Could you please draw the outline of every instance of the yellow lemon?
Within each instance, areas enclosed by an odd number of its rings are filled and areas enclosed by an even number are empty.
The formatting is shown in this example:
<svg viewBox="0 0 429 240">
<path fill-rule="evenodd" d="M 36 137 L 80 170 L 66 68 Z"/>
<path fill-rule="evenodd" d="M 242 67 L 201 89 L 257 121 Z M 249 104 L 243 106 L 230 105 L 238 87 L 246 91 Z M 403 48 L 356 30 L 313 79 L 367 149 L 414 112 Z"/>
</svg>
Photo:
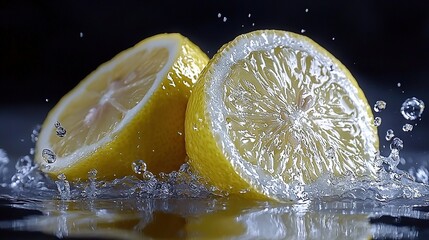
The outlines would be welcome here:
<svg viewBox="0 0 429 240">
<path fill-rule="evenodd" d="M 242 35 L 222 47 L 202 72 L 189 100 L 185 121 L 186 147 L 191 167 L 209 183 L 224 191 L 232 193 L 247 192 L 248 196 L 278 199 L 293 198 L 291 184 L 309 184 L 323 175 L 330 174 L 340 176 L 347 174 L 375 176 L 376 169 L 373 165 L 373 159 L 378 148 L 378 137 L 371 110 L 364 94 L 351 74 L 335 57 L 309 38 L 289 32 L 273 30 L 261 30 Z"/>
<path fill-rule="evenodd" d="M 43 124 L 36 146 L 35 160 L 47 174 L 56 175 L 62 173 L 69 179 L 86 179 L 89 171 L 93 169 L 97 170 L 97 179 L 109 179 L 134 174 L 132 163 L 137 160 L 143 160 L 148 170 L 154 173 L 176 170 L 184 161 L 186 156 L 184 141 L 184 121 L 187 102 L 193 86 L 200 72 L 208 61 L 207 56 L 194 44 L 179 34 L 160 34 L 144 40 L 133 47 L 124 51 L 102 65 L 83 80 L 71 91 L 61 99 L 49 113 Z"/>
</svg>

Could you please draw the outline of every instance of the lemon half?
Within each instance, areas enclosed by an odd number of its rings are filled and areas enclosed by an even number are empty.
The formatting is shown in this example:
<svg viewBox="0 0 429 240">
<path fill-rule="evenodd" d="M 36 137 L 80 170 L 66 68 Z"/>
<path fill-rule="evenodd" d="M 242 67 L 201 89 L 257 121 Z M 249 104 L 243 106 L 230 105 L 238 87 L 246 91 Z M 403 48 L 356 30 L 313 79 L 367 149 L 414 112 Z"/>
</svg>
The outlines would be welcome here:
<svg viewBox="0 0 429 240">
<path fill-rule="evenodd" d="M 208 61 L 207 56 L 194 44 L 179 34 L 160 34 L 144 40 L 133 47 L 119 54 L 93 72 L 62 98 L 50 112 L 44 122 L 36 145 L 35 160 L 42 168 L 42 170 L 52 175 L 65 174 L 68 179 L 85 179 L 93 168 L 97 171 L 97 179 L 110 179 L 133 174 L 132 163 L 137 160 L 143 160 L 152 173 L 167 172 L 178 169 L 185 160 L 184 129 L 185 110 L 191 90 L 199 74 Z"/>
<path fill-rule="evenodd" d="M 261 30 L 242 35 L 223 46 L 203 70 L 189 100 L 185 121 L 186 147 L 191 167 L 210 183 L 221 190 L 233 193 L 247 192 L 248 196 L 282 199 L 294 198 L 291 189 L 292 184 L 309 184 L 327 173 L 336 176 L 351 174 L 355 176 L 374 175 L 373 159 L 378 148 L 378 139 L 376 127 L 372 124 L 373 118 L 372 113 L 364 94 L 351 74 L 335 57 L 309 38 L 289 32 L 273 30 Z"/>
</svg>

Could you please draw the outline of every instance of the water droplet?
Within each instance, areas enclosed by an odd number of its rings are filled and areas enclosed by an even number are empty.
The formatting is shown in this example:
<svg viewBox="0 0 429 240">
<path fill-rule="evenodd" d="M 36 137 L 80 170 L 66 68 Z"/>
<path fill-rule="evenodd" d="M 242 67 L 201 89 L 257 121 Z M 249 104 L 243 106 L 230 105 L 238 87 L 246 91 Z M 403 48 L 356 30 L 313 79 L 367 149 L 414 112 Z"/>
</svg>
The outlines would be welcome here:
<svg viewBox="0 0 429 240">
<path fill-rule="evenodd" d="M 221 18 L 222 14 L 221 16 L 221 13 L 218 13 L 217 17 L 220 18 Z"/>
<path fill-rule="evenodd" d="M 429 178 L 429 173 L 427 169 L 423 167 L 421 167 L 417 170 L 416 174 L 417 180 L 418 180 L 423 183 L 428 184 Z"/>
<path fill-rule="evenodd" d="M 189 172 L 189 168 L 190 170 L 189 165 L 190 164 L 185 163 L 181 165 L 179 169 L 179 173 L 180 172 L 184 173 Z"/>
<path fill-rule="evenodd" d="M 244 25 L 244 24 L 242 24 L 241 26 L 243 29 Z"/>
<path fill-rule="evenodd" d="M 249 19 L 251 17 L 251 13 L 249 13 L 248 16 Z"/>
<path fill-rule="evenodd" d="M 335 37 L 332 37 L 333 42 L 335 39 Z"/>
<path fill-rule="evenodd" d="M 223 22 L 226 22 L 227 21 L 227 17 L 223 17 Z"/>
<path fill-rule="evenodd" d="M 88 173 L 88 179 L 93 180 L 97 179 L 96 178 L 96 176 L 98 172 L 96 169 L 91 169 Z"/>
<path fill-rule="evenodd" d="M 31 141 L 34 143 L 36 143 L 38 139 L 39 134 L 41 129 L 41 126 L 39 125 L 37 125 L 32 131 L 31 137 Z"/>
<path fill-rule="evenodd" d="M 49 102 L 49 99 L 47 98 L 44 100 L 47 102 Z"/>
<path fill-rule="evenodd" d="M 193 130 L 196 131 L 198 131 L 198 129 L 196 125 L 194 123 L 193 128 Z"/>
<path fill-rule="evenodd" d="M 148 180 L 150 180 L 154 178 L 154 175 L 149 171 L 144 171 L 142 175 L 143 179 L 147 181 Z"/>
<path fill-rule="evenodd" d="M 307 31 L 305 29 L 301 29 L 301 33 L 305 33 Z"/>
<path fill-rule="evenodd" d="M 326 152 L 326 157 L 331 160 L 334 160 L 335 156 L 335 152 L 333 148 L 331 147 L 330 147 L 326 150 L 325 154 Z"/>
<path fill-rule="evenodd" d="M 307 7 L 305 10 L 306 13 L 310 11 L 309 10 Z"/>
<path fill-rule="evenodd" d="M 184 134 L 182 132 L 178 131 L 178 133 L 177 131 L 178 135 L 182 136 Z"/>
<path fill-rule="evenodd" d="M 255 26 L 255 23 L 252 23 L 252 26 Z"/>
<path fill-rule="evenodd" d="M 43 149 L 42 152 L 42 157 L 47 163 L 51 164 L 55 162 L 56 160 L 56 156 L 54 152 L 52 150 L 48 149 Z"/>
<path fill-rule="evenodd" d="M 66 135 L 66 131 L 65 128 L 62 127 L 60 122 L 58 120 L 54 125 L 56 129 L 56 135 L 60 137 L 64 137 Z"/>
<path fill-rule="evenodd" d="M 379 126 L 381 125 L 382 119 L 379 117 L 375 117 L 374 120 L 374 125 L 378 127 Z"/>
<path fill-rule="evenodd" d="M 399 151 L 403 149 L 403 142 L 400 138 L 396 137 L 392 140 L 392 141 L 390 145 L 390 149 L 392 150 L 396 150 Z"/>
<path fill-rule="evenodd" d="M 396 135 L 394 135 L 394 131 L 392 129 L 388 129 L 390 130 L 387 130 L 385 138 L 388 142 L 389 141 Z"/>
<path fill-rule="evenodd" d="M 379 100 L 380 101 L 376 101 L 376 103 L 374 105 L 374 110 L 375 112 L 379 112 L 385 109 L 387 104 L 386 103 L 385 101 Z"/>
<path fill-rule="evenodd" d="M 137 160 L 132 163 L 132 168 L 135 173 L 140 175 L 144 172 L 146 171 L 147 167 L 146 163 L 142 160 Z"/>
<path fill-rule="evenodd" d="M 79 34 L 81 39 L 83 36 L 83 32 L 79 32 L 81 33 Z"/>
<path fill-rule="evenodd" d="M 420 117 L 423 112 L 425 107 L 424 102 L 414 97 L 413 97 L 405 100 L 406 101 L 402 104 L 401 111 L 401 112 L 404 118 L 408 120 L 414 120 Z"/>
<path fill-rule="evenodd" d="M 399 81 L 397 84 L 397 87 L 401 87 L 401 83 Z"/>
<path fill-rule="evenodd" d="M 402 128 L 404 132 L 408 132 L 413 130 L 413 125 L 406 123 L 408 124 L 403 125 L 403 128 Z"/>
</svg>

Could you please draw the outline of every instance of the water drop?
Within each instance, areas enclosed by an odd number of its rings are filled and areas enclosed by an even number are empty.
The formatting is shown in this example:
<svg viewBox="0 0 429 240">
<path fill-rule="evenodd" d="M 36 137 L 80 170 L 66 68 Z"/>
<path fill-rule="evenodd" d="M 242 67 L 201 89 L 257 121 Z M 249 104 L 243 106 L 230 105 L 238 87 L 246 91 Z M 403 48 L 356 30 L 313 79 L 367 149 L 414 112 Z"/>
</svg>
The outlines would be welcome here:
<svg viewBox="0 0 429 240">
<path fill-rule="evenodd" d="M 178 133 L 177 131 L 178 135 L 182 136 L 184 134 L 182 132 L 178 131 Z"/>
<path fill-rule="evenodd" d="M 221 18 L 222 14 L 221 16 L 221 13 L 218 13 L 217 17 L 220 18 Z"/>
<path fill-rule="evenodd" d="M 408 124 L 403 125 L 403 128 L 402 128 L 404 132 L 408 132 L 413 130 L 413 125 L 406 123 Z"/>
<path fill-rule="evenodd" d="M 147 181 L 153 179 L 154 177 L 154 175 L 149 171 L 144 171 L 142 175 L 143 179 Z"/>
<path fill-rule="evenodd" d="M 65 128 L 62 127 L 61 123 L 57 121 L 54 125 L 56 129 L 56 135 L 60 137 L 64 137 L 66 135 L 66 131 Z"/>
<path fill-rule="evenodd" d="M 374 125 L 378 127 L 379 126 L 381 125 L 382 119 L 379 117 L 375 117 L 374 120 Z"/>
<path fill-rule="evenodd" d="M 401 83 L 399 81 L 397 84 L 397 87 L 401 87 Z"/>
<path fill-rule="evenodd" d="M 135 173 L 140 175 L 144 172 L 146 171 L 147 167 L 146 163 L 142 160 L 137 160 L 132 163 L 132 168 Z"/>
<path fill-rule="evenodd" d="M 249 19 L 251 17 L 251 13 L 249 13 L 248 16 Z"/>
<path fill-rule="evenodd" d="M 378 102 L 377 100 L 374 106 L 374 111 L 376 112 L 380 112 L 380 111 L 385 109 L 387 104 L 386 103 L 385 101 L 379 100 Z"/>
<path fill-rule="evenodd" d="M 388 142 L 389 141 L 396 135 L 394 135 L 394 131 L 392 129 L 388 129 L 390 130 L 387 130 L 385 138 Z"/>
<path fill-rule="evenodd" d="M 421 167 L 417 170 L 416 174 L 417 180 L 421 181 L 423 183 L 428 184 L 429 178 L 429 173 L 427 169 L 423 167 Z"/>
<path fill-rule="evenodd" d="M 405 100 L 405 101 L 402 105 L 401 110 L 400 110 L 404 118 L 408 120 L 414 120 L 420 117 L 423 112 L 425 107 L 424 102 L 414 97 L 413 97 Z"/>
<path fill-rule="evenodd" d="M 335 152 L 333 148 L 331 147 L 330 147 L 325 151 L 327 152 L 325 152 L 328 159 L 333 160 L 335 157 Z"/>
<path fill-rule="evenodd" d="M 70 185 L 68 181 L 66 180 L 66 176 L 62 173 L 57 176 L 57 177 L 59 180 L 54 182 L 57 184 L 57 188 L 60 194 L 60 196 L 62 200 L 66 200 L 70 199 L 71 194 L 70 191 Z"/>
<path fill-rule="evenodd" d="M 396 137 L 392 140 L 392 141 L 390 145 L 390 149 L 392 150 L 396 150 L 399 151 L 403 149 L 403 142 L 400 138 Z"/>
<path fill-rule="evenodd" d="M 51 164 L 55 162 L 56 160 L 56 156 L 54 152 L 52 150 L 48 149 L 43 149 L 42 152 L 42 157 L 47 163 Z"/>
<path fill-rule="evenodd" d="M 34 144 L 35 143 L 37 142 L 41 127 L 42 126 L 38 125 L 32 130 L 31 139 L 31 140 Z"/>
<path fill-rule="evenodd" d="M 79 34 L 81 39 L 83 36 L 83 32 L 79 32 L 81 33 Z"/>
<path fill-rule="evenodd" d="M 223 22 L 226 22 L 227 21 L 227 17 L 223 17 Z"/>
<path fill-rule="evenodd" d="M 335 39 L 335 37 L 332 37 L 333 42 Z"/>
<path fill-rule="evenodd" d="M 198 129 L 196 125 L 194 123 L 193 128 L 193 130 L 196 131 L 198 131 Z"/>
<path fill-rule="evenodd" d="M 309 10 L 307 7 L 305 10 L 306 13 L 310 11 Z"/>
<path fill-rule="evenodd" d="M 181 165 L 179 169 L 179 172 L 185 173 L 189 171 L 189 165 L 186 163 L 185 163 Z"/>
<path fill-rule="evenodd" d="M 255 26 L 255 23 L 252 23 L 252 26 Z"/>
<path fill-rule="evenodd" d="M 45 102 L 49 102 L 49 99 L 47 98 L 46 97 Z"/>
<path fill-rule="evenodd" d="M 307 31 L 305 29 L 301 29 L 301 33 L 305 33 Z"/>
</svg>

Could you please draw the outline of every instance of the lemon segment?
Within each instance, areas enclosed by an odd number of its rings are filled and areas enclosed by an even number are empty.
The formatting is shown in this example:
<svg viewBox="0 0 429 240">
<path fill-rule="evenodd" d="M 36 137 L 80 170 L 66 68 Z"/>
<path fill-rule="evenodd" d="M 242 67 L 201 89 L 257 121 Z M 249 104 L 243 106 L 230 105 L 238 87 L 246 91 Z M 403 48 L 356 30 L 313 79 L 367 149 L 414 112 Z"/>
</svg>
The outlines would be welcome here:
<svg viewBox="0 0 429 240">
<path fill-rule="evenodd" d="M 373 116 L 364 94 L 351 74 L 337 59 L 313 41 L 303 36 L 288 32 L 272 30 L 264 30 L 241 35 L 231 42 L 223 46 L 208 64 L 200 76 L 191 96 L 187 109 L 186 120 L 186 147 L 191 167 L 210 183 L 222 190 L 232 193 L 244 192 L 257 197 L 263 196 L 276 199 L 293 199 L 292 184 L 307 184 L 313 182 L 323 175 L 330 174 L 337 176 L 352 174 L 356 176 L 375 176 L 376 170 L 372 161 L 378 148 L 377 130 L 372 123 Z"/>
<path fill-rule="evenodd" d="M 199 74 L 208 61 L 207 56 L 194 44 L 179 34 L 160 34 L 144 40 L 133 47 L 120 53 L 108 62 L 102 65 L 82 81 L 71 91 L 51 110 L 43 124 L 36 146 L 35 161 L 42 166 L 43 171 L 53 175 L 64 173 L 68 179 L 86 179 L 89 170 L 97 169 L 97 178 L 110 179 L 135 174 L 131 166 L 133 161 L 142 160 L 147 164 L 147 168 L 154 173 L 167 172 L 178 169 L 185 159 L 186 155 L 184 141 L 184 121 L 187 102 L 194 84 Z M 42 155 L 43 149 L 50 149 L 56 156 L 55 162 L 48 165 Z M 63 138 L 56 134 L 55 124 L 57 120 L 67 132 Z"/>
</svg>

